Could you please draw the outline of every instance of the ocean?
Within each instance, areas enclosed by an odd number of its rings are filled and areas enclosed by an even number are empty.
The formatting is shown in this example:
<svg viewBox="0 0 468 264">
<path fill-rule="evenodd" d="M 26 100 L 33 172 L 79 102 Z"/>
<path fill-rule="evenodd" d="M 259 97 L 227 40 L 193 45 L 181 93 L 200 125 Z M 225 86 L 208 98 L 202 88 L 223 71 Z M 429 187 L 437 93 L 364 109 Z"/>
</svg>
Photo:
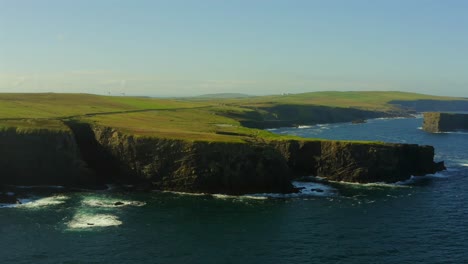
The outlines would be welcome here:
<svg viewBox="0 0 468 264">
<path fill-rule="evenodd" d="M 41 187 L 15 186 L 22 199 L 23 205 L 0 205 L 0 263 L 252 263 L 458 263 L 468 263 L 468 134 L 463 132 L 432 134 L 421 131 L 422 117 L 398 119 L 374 119 L 362 124 L 345 123 L 272 129 L 274 133 L 316 138 L 370 140 L 431 145 L 435 147 L 436 161 L 445 160 L 447 171 L 393 184 L 355 184 L 331 182 L 295 182 L 296 186 L 307 187 L 302 193 L 286 195 L 276 194 L 259 194 L 236 196 L 155 192 L 127 192 L 114 186 L 104 191 L 71 191 L 57 186 Z"/>
</svg>

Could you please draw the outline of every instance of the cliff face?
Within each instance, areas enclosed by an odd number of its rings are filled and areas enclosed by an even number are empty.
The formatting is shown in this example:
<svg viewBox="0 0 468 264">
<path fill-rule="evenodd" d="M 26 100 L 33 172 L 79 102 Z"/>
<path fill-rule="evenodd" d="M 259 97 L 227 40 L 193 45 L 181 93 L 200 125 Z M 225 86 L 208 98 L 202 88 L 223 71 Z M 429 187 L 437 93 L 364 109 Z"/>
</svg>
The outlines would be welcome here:
<svg viewBox="0 0 468 264">
<path fill-rule="evenodd" d="M 360 183 L 381 182 L 395 182 L 408 179 L 412 175 L 419 176 L 433 173 L 445 169 L 443 162 L 437 163 L 433 162 L 434 152 L 433 146 L 423 146 L 407 144 L 375 143 L 350 142 L 326 140 L 320 140 L 318 141 L 294 141 L 273 143 L 276 149 L 278 149 L 286 159 L 290 168 L 295 176 L 301 176 L 314 175 L 335 181 L 356 182 Z"/>
<path fill-rule="evenodd" d="M 366 144 L 351 142 L 329 141 L 322 141 L 321 146 L 322 152 L 319 161 L 317 175 L 333 180 L 339 181 L 367 183 L 372 182 L 394 182 L 408 179 L 411 175 L 418 176 L 434 173 L 445 168 L 442 162 L 438 164 L 433 162 L 434 152 L 433 146 L 422 146 L 406 144 L 384 144 L 372 143 Z"/>
<path fill-rule="evenodd" d="M 122 134 L 110 128 L 94 126 L 93 130 L 99 143 L 120 162 L 121 179 L 125 181 L 149 181 L 154 187 L 165 190 L 192 192 L 223 193 L 234 194 L 260 192 L 292 192 L 290 171 L 284 158 L 271 147 L 240 143 L 194 142 L 153 138 L 140 138 Z"/>
<path fill-rule="evenodd" d="M 428 112 L 424 114 L 423 130 L 433 133 L 442 132 L 454 131 L 459 130 L 468 130 L 468 114 L 438 113 L 440 112 Z"/>
<path fill-rule="evenodd" d="M 0 184 L 29 185 L 60 185 L 76 183 L 81 184 L 94 184 L 94 175 L 87 169 L 85 164 L 80 157 L 77 145 L 71 132 L 60 132 L 45 130 L 40 130 L 26 133 L 18 132 L 15 128 L 11 128 L 0 131 L 0 169 L 1 171 Z"/>
<path fill-rule="evenodd" d="M 287 192 L 292 190 L 290 180 L 295 177 L 317 175 L 331 180 L 363 183 L 376 182 L 394 182 L 407 179 L 413 175 L 417 176 L 434 173 L 444 169 L 444 164 L 433 162 L 434 152 L 433 147 L 404 144 L 349 142 L 324 140 L 310 141 L 291 140 L 287 141 L 275 141 L 264 143 L 226 143 L 190 142 L 149 138 L 138 138 L 124 135 L 110 128 L 93 127 L 97 140 L 117 158 L 122 166 L 121 171 L 126 171 L 126 175 L 133 175 L 140 179 L 150 180 L 159 189 L 195 192 L 247 193 L 254 192 Z"/>
</svg>

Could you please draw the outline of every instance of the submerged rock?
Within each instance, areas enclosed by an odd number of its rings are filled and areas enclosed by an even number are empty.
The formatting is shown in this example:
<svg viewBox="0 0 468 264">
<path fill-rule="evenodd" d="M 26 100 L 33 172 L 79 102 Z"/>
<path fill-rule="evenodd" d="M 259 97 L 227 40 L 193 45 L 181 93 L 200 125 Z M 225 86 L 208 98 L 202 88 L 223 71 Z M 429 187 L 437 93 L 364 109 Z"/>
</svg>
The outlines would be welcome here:
<svg viewBox="0 0 468 264">
<path fill-rule="evenodd" d="M 353 124 L 360 124 L 368 122 L 364 119 L 356 119 L 351 122 Z"/>
</svg>

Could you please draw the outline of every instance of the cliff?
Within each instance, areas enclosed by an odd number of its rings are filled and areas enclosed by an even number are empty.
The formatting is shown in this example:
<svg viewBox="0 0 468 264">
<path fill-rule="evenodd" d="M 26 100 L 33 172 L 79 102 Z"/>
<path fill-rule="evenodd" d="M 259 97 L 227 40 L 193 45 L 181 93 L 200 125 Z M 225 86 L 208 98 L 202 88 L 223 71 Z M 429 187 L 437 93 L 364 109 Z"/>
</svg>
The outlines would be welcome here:
<svg viewBox="0 0 468 264">
<path fill-rule="evenodd" d="M 405 180 L 411 177 L 411 175 L 418 176 L 429 174 L 445 169 L 443 162 L 439 163 L 434 163 L 433 159 L 434 155 L 434 148 L 431 146 L 420 146 L 412 144 L 389 144 L 369 143 L 365 144 L 353 142 L 328 141 L 324 141 L 320 143 L 322 151 L 318 165 L 317 175 L 333 180 L 339 181 L 367 183 L 374 182 L 395 182 Z"/>
<path fill-rule="evenodd" d="M 292 192 L 291 180 L 295 177 L 317 175 L 331 180 L 363 183 L 374 182 L 394 182 L 407 179 L 413 175 L 417 176 L 434 173 L 444 169 L 443 162 L 437 163 L 433 162 L 434 148 L 430 146 L 421 146 L 410 144 L 400 144 L 319 140 L 286 140 L 254 141 L 246 143 L 198 142 L 141 137 L 126 135 L 110 127 L 91 126 L 96 139 L 120 164 L 120 171 L 124 172 L 127 182 L 136 179 L 151 182 L 153 186 L 160 189 L 193 192 L 224 193 L 236 194 L 258 192 Z"/>
<path fill-rule="evenodd" d="M 273 146 L 286 158 L 288 165 L 296 177 L 311 175 L 319 176 L 330 180 L 337 181 L 365 183 L 376 182 L 395 182 L 405 180 L 412 176 L 420 176 L 437 172 L 445 169 L 443 162 L 436 163 L 433 161 L 434 153 L 434 148 L 431 146 L 421 146 L 413 144 L 402 144 L 367 142 L 322 140 L 310 141 L 293 141 L 286 142 L 272 142 Z"/>
<path fill-rule="evenodd" d="M 15 127 L 0 130 L 0 184 L 25 185 L 57 185 L 72 184 L 91 185 L 96 183 L 94 174 L 88 169 L 80 156 L 77 144 L 71 131 L 39 130 L 24 131 Z"/>
<path fill-rule="evenodd" d="M 188 192 L 222 193 L 235 194 L 261 192 L 278 192 L 282 193 L 294 191 L 291 184 L 291 173 L 284 158 L 274 149 L 265 145 L 261 146 L 246 143 L 202 142 L 144 137 L 138 137 L 124 134 L 108 127 L 93 126 L 92 129 L 99 144 L 114 158 L 119 161 L 120 180 L 128 182 L 147 182 L 157 189 Z"/>
<path fill-rule="evenodd" d="M 21 133 L 16 129 L 5 129 L 0 134 L 1 154 L 0 166 L 2 174 L 0 180 L 1 184 L 34 185 L 50 184 L 91 186 L 106 183 L 126 183 L 153 189 L 188 192 L 239 194 L 268 192 L 285 193 L 294 191 L 291 181 L 294 177 L 317 175 L 331 180 L 363 183 L 372 182 L 393 182 L 406 179 L 413 175 L 425 175 L 443 169 L 443 163 L 433 163 L 434 151 L 433 147 L 416 145 L 318 140 L 262 140 L 253 138 L 244 142 L 217 142 L 184 140 L 139 136 L 122 132 L 115 128 L 94 124 L 69 121 L 65 123 L 70 129 L 63 131 L 31 131 L 27 133 Z"/>
<path fill-rule="evenodd" d="M 439 112 L 429 112 L 425 113 L 424 112 L 423 130 L 433 133 L 442 132 L 446 132 L 460 130 L 468 130 L 468 114 L 441 113 Z"/>
</svg>

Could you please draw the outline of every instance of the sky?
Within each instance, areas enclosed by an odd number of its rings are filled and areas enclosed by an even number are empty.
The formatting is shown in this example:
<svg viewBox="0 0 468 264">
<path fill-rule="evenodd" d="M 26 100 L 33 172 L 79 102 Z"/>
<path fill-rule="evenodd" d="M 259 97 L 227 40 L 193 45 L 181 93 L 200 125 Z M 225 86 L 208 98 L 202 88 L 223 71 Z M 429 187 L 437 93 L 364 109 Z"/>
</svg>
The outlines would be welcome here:
<svg viewBox="0 0 468 264">
<path fill-rule="evenodd" d="M 256 95 L 320 91 L 379 90 L 395 90 L 430 94 L 468 97 L 468 1 L 444 0 L 435 1 L 427 0 L 326 0 L 322 1 L 306 0 L 131 0 L 0 0 L 0 92 L 70 92 L 118 95 L 185 96 L 213 93 L 243 93 Z"/>
</svg>

